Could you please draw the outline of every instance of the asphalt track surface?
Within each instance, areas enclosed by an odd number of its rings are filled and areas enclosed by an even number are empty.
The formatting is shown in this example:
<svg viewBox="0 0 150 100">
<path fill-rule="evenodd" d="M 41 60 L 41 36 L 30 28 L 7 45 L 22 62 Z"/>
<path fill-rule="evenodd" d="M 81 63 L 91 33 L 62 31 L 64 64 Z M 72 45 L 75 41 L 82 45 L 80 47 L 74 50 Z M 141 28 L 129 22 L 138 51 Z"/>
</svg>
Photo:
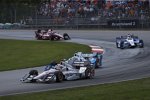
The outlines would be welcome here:
<svg viewBox="0 0 150 100">
<path fill-rule="evenodd" d="M 76 87 L 92 85 L 99 84 L 111 83 L 124 81 L 138 79 L 148 77 L 150 77 L 150 38 L 150 31 L 111 31 L 89 30 L 87 31 L 83 30 L 79 31 L 73 30 L 56 30 L 61 33 L 66 32 L 69 34 L 72 39 L 67 42 L 74 42 L 84 44 L 88 44 L 86 45 L 93 44 L 98 45 L 104 48 L 105 51 L 103 60 L 103 64 L 101 68 L 97 69 L 96 70 L 96 75 L 94 79 L 83 80 L 69 81 L 65 81 L 61 83 L 52 83 L 48 84 L 40 83 L 22 83 L 19 81 L 23 75 L 24 76 L 27 73 L 32 69 L 37 69 L 41 72 L 43 69 L 43 67 L 32 68 L 26 69 L 17 70 L 0 72 L 0 96 L 9 95 L 19 94 L 23 93 L 36 92 L 43 91 L 60 89 Z M 123 50 L 117 49 L 115 45 L 115 37 L 123 35 L 127 35 L 128 33 L 132 33 L 139 36 L 140 38 L 144 40 L 145 46 L 144 48 L 125 49 Z M 3 39 L 11 39 L 30 40 L 35 40 L 34 35 L 34 30 L 0 30 L 0 38 Z"/>
</svg>

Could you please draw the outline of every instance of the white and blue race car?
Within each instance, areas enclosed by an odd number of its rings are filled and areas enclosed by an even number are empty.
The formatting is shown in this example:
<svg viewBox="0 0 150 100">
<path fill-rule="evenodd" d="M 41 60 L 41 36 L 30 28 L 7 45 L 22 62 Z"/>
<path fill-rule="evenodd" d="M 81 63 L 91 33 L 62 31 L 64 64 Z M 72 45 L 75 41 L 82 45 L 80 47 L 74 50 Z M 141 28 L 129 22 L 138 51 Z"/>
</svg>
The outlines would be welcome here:
<svg viewBox="0 0 150 100">
<path fill-rule="evenodd" d="M 101 66 L 102 64 L 102 55 L 103 49 L 102 49 L 98 47 L 94 46 L 95 47 L 91 47 L 93 53 L 85 54 L 81 52 L 79 52 L 75 53 L 73 57 L 72 57 L 67 60 L 63 59 L 60 63 L 57 64 L 55 61 L 50 63 L 45 69 L 43 72 L 39 73 L 38 70 L 32 70 L 22 78 L 21 79 L 22 82 L 43 82 L 47 83 L 52 82 L 62 82 L 64 80 L 73 80 L 87 78 L 85 79 L 90 79 L 94 77 L 95 75 L 95 68 Z"/>
<path fill-rule="evenodd" d="M 70 59 L 68 60 L 64 61 L 60 61 L 62 62 L 58 64 L 53 62 L 48 66 L 46 68 L 43 72 L 39 73 L 38 74 L 38 70 L 32 70 L 22 78 L 21 79 L 22 82 L 42 82 L 46 83 L 55 82 L 62 82 L 64 80 L 74 80 L 86 78 L 84 79 L 90 79 L 94 77 L 95 75 L 95 69 L 92 67 L 91 66 L 89 61 L 77 61 L 79 60 L 73 61 L 75 59 Z M 74 62 L 71 64 L 67 63 L 69 62 Z"/>
<path fill-rule="evenodd" d="M 128 35 L 117 37 L 116 38 L 116 47 L 119 48 L 124 49 L 125 48 L 129 48 L 136 47 L 143 48 L 144 47 L 144 43 L 143 40 L 138 38 L 138 36 L 136 36 L 128 34 Z"/>
</svg>

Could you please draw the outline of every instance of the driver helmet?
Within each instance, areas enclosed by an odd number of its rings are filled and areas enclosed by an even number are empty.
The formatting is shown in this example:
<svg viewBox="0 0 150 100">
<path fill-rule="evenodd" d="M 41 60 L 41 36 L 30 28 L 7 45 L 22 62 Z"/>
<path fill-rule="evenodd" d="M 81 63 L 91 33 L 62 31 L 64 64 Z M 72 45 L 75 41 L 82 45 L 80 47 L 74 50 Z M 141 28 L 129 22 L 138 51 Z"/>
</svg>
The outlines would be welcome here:
<svg viewBox="0 0 150 100">
<path fill-rule="evenodd" d="M 131 38 L 131 34 L 128 34 L 127 37 L 127 39 Z"/>
<path fill-rule="evenodd" d="M 48 32 L 52 32 L 54 30 L 50 29 L 49 28 Z"/>
<path fill-rule="evenodd" d="M 127 37 L 131 37 L 131 34 L 128 34 Z"/>
</svg>

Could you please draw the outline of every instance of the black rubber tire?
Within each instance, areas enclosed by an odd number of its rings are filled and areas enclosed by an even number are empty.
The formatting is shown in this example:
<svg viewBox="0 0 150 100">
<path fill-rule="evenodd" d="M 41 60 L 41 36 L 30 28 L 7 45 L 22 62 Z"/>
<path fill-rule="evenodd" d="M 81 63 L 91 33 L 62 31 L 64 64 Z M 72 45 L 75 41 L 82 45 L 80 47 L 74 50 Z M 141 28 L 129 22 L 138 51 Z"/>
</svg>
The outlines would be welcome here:
<svg viewBox="0 0 150 100">
<path fill-rule="evenodd" d="M 34 83 L 36 82 L 36 79 L 33 79 L 29 82 Z"/>
<path fill-rule="evenodd" d="M 66 33 L 63 34 L 64 40 L 69 40 L 70 38 L 68 34 Z"/>
<path fill-rule="evenodd" d="M 88 68 L 85 70 L 85 77 L 86 79 L 90 79 L 94 77 L 95 75 L 95 69 L 90 67 L 86 67 Z"/>
<path fill-rule="evenodd" d="M 97 57 L 96 61 L 95 68 L 99 68 L 99 62 L 98 64 L 99 61 Z"/>
<path fill-rule="evenodd" d="M 116 43 L 116 47 L 119 48 L 118 45 L 117 41 Z"/>
<path fill-rule="evenodd" d="M 64 76 L 62 72 L 60 71 L 58 71 L 54 73 L 56 77 L 56 82 L 62 82 L 64 80 Z"/>
<path fill-rule="evenodd" d="M 39 29 L 35 32 L 40 33 L 41 33 L 41 29 Z"/>
<path fill-rule="evenodd" d="M 37 76 L 38 75 L 38 71 L 36 70 L 31 70 L 29 73 L 29 75 Z M 33 80 L 29 81 L 33 83 L 36 82 L 36 79 L 32 79 Z"/>
<path fill-rule="evenodd" d="M 54 36 L 52 34 L 50 37 L 49 35 L 49 40 L 53 41 L 54 40 Z"/>
<path fill-rule="evenodd" d="M 35 31 L 35 37 L 38 41 L 39 40 L 39 36 L 37 31 Z"/>
<path fill-rule="evenodd" d="M 33 75 L 37 76 L 38 75 L 38 71 L 36 70 L 31 70 L 29 73 L 29 75 Z"/>
<path fill-rule="evenodd" d="M 121 41 L 120 46 L 121 49 L 124 49 L 124 43 L 125 42 Z"/>
<path fill-rule="evenodd" d="M 138 46 L 141 48 L 144 48 L 144 44 L 143 40 L 140 40 L 139 43 L 143 45 Z"/>
</svg>

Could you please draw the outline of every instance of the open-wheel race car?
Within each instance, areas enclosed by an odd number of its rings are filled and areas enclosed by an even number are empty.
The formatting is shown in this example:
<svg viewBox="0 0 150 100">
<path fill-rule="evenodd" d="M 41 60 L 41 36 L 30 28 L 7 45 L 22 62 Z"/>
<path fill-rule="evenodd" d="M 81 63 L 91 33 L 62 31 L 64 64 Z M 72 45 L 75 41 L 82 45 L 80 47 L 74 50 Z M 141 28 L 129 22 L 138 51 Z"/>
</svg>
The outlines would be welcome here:
<svg viewBox="0 0 150 100">
<path fill-rule="evenodd" d="M 38 29 L 39 30 L 35 31 L 35 38 L 38 40 L 67 40 L 71 39 L 69 35 L 67 33 L 63 33 L 63 35 L 62 35 L 57 32 L 55 32 L 51 29 L 46 30 L 42 30 Z"/>
<path fill-rule="evenodd" d="M 50 65 L 46 66 L 45 70 L 41 73 L 37 73 L 39 72 L 36 70 L 32 70 L 21 79 L 22 82 L 43 82 L 47 83 L 54 82 L 62 82 L 64 80 L 71 80 L 84 79 L 82 78 L 88 79 L 93 78 L 95 74 L 95 70 L 92 66 L 91 68 L 90 62 L 86 61 L 82 61 L 82 62 L 77 61 L 73 62 L 73 64 L 72 65 L 68 63 L 66 62 L 68 61 L 60 61 L 62 62 L 58 64 L 54 62 L 53 61 Z"/>
<path fill-rule="evenodd" d="M 92 51 L 92 53 L 86 53 L 78 52 L 73 55 L 75 56 L 73 56 L 67 60 L 63 59 L 60 63 L 56 63 L 55 61 L 51 62 L 50 64 L 46 66 L 44 71 L 40 73 L 36 70 L 32 70 L 21 79 L 22 82 L 43 82 L 47 83 L 54 82 L 62 82 L 64 80 L 70 80 L 85 79 L 90 79 L 94 77 L 95 75 L 95 68 L 101 66 L 102 64 L 102 57 L 103 49 L 97 46 L 90 46 Z"/>
<path fill-rule="evenodd" d="M 91 65 L 91 67 L 93 67 L 93 68 L 99 68 L 100 66 L 102 66 L 102 58 L 103 58 L 103 55 L 101 53 L 93 52 L 93 53 L 82 53 L 82 52 L 78 52 L 74 54 L 74 56 L 71 58 L 70 59 L 76 59 L 74 60 L 75 61 L 77 60 L 78 62 L 82 62 L 82 61 L 90 61 L 90 65 Z M 68 61 L 69 61 L 69 60 Z M 68 63 L 69 63 L 69 62 Z"/>
<path fill-rule="evenodd" d="M 116 47 L 119 48 L 124 49 L 125 48 L 129 48 L 136 47 L 143 48 L 144 47 L 144 43 L 142 39 L 139 39 L 139 37 L 134 35 L 129 34 L 124 36 L 118 37 L 116 37 Z"/>
</svg>

